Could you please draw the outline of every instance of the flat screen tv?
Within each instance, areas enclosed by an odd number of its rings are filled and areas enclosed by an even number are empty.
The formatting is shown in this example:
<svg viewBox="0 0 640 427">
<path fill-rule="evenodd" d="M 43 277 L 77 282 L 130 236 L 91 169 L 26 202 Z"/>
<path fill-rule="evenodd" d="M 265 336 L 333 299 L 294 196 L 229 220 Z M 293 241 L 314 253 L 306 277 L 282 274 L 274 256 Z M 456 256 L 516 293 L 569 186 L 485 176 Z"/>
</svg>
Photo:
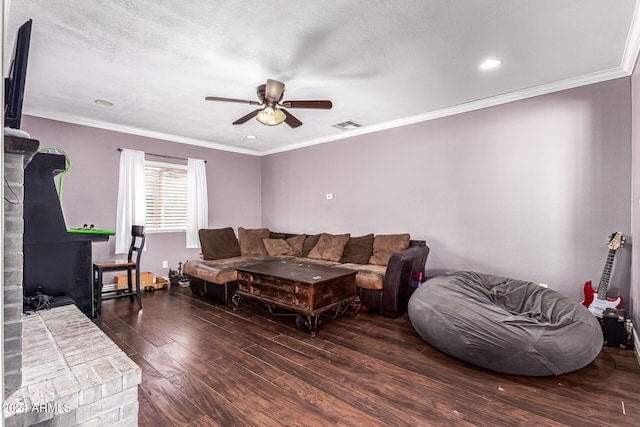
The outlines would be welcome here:
<svg viewBox="0 0 640 427">
<path fill-rule="evenodd" d="M 19 28 L 11 61 L 8 75 L 5 79 L 5 103 L 4 126 L 9 128 L 20 129 L 21 118 L 26 76 L 32 25 L 32 20 L 30 19 Z"/>
</svg>

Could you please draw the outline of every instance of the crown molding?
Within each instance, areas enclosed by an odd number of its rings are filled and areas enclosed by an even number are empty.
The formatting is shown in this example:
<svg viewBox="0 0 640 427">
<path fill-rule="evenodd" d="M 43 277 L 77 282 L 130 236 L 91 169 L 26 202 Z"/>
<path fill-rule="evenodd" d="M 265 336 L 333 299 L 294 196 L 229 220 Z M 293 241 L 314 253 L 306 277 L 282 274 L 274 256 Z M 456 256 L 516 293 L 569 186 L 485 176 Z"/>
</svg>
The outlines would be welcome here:
<svg viewBox="0 0 640 427">
<path fill-rule="evenodd" d="M 621 68 L 629 75 L 633 73 L 640 49 L 640 9 L 640 4 L 636 3 L 626 43 L 621 62 Z"/>
<path fill-rule="evenodd" d="M 259 151 L 215 143 L 213 142 L 184 137 L 167 133 L 154 131 L 128 126 L 104 122 L 80 117 L 72 115 L 52 113 L 34 109 L 25 109 L 24 114 L 30 116 L 53 120 L 107 130 L 145 137 L 192 145 L 213 149 L 230 152 L 260 156 L 261 154 Z"/>
<path fill-rule="evenodd" d="M 478 100 L 417 115 L 360 128 L 334 135 L 285 146 L 276 149 L 260 152 L 261 156 L 279 153 L 329 142 L 413 124 L 491 107 L 526 99 L 551 93 L 628 76 L 631 73 L 620 67 L 551 83 Z M 639 43 L 634 43 L 639 46 Z"/>
</svg>

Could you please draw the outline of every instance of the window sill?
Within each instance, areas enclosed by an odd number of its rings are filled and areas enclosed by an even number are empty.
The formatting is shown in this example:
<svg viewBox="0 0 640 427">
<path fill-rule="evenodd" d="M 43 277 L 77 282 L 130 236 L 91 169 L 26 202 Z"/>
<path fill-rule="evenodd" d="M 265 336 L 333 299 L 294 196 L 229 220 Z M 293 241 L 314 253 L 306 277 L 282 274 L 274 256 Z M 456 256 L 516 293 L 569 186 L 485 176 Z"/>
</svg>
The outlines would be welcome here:
<svg viewBox="0 0 640 427">
<path fill-rule="evenodd" d="M 152 234 L 169 233 L 186 233 L 186 229 L 164 229 L 148 230 L 148 229 L 144 231 L 148 234 Z"/>
</svg>

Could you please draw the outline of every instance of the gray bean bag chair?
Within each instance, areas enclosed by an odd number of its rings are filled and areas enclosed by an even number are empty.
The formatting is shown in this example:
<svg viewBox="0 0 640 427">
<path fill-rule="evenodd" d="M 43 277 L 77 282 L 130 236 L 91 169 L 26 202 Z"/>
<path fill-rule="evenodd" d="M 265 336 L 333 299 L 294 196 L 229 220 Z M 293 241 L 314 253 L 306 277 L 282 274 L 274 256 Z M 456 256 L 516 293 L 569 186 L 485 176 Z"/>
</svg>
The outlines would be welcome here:
<svg viewBox="0 0 640 427">
<path fill-rule="evenodd" d="M 408 304 L 408 312 L 412 325 L 423 339 L 444 353 L 468 362 L 494 371 L 511 374 L 534 376 L 558 375 L 580 369 L 594 360 L 601 350 L 603 343 L 602 331 L 598 321 L 587 308 L 555 291 L 542 287 L 535 283 L 472 272 L 459 272 L 454 274 L 434 278 L 426 282 L 413 293 Z"/>
</svg>

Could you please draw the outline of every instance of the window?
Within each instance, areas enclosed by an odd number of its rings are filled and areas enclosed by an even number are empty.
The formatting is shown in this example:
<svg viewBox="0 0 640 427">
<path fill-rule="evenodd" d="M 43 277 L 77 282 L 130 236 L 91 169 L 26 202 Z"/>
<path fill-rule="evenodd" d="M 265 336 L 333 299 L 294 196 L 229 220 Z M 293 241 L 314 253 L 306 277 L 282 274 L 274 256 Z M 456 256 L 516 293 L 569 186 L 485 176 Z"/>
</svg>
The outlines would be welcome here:
<svg viewBox="0 0 640 427">
<path fill-rule="evenodd" d="M 148 232 L 186 231 L 187 218 L 187 167 L 182 165 L 145 161 L 146 209 L 146 228 Z"/>
</svg>

